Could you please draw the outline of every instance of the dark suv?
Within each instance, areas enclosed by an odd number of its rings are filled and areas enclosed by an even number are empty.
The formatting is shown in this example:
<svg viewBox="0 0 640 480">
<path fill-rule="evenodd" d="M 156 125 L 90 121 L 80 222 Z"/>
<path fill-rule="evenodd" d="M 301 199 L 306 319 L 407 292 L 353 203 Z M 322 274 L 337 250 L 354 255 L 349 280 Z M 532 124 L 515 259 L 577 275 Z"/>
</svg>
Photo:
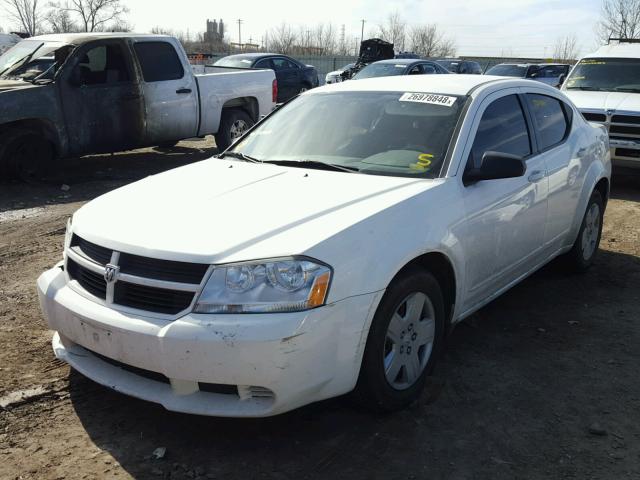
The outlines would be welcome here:
<svg viewBox="0 0 640 480">
<path fill-rule="evenodd" d="M 474 61 L 465 60 L 457 59 L 440 59 L 435 61 L 448 70 L 452 73 L 459 74 L 482 74 L 482 69 L 479 63 Z"/>
</svg>

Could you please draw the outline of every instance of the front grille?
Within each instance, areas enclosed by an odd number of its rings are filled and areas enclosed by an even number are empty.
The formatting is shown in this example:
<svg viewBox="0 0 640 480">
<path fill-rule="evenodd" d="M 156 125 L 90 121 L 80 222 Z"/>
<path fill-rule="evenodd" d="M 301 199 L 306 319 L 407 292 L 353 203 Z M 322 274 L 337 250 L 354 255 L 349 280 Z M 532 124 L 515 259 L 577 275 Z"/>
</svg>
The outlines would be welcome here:
<svg viewBox="0 0 640 480">
<path fill-rule="evenodd" d="M 605 122 L 606 120 L 606 115 L 604 114 L 591 113 L 587 112 L 583 112 L 583 115 L 585 119 L 589 121 L 600 122 Z"/>
<path fill-rule="evenodd" d="M 120 256 L 119 264 L 121 272 L 133 275 L 160 280 L 196 284 L 200 284 L 207 270 L 209 265 L 156 259 L 130 254 L 123 253 Z"/>
<path fill-rule="evenodd" d="M 618 123 L 639 124 L 640 126 L 640 116 L 626 115 L 614 115 L 612 118 L 612 123 Z"/>
<path fill-rule="evenodd" d="M 132 308 L 164 314 L 174 315 L 189 307 L 195 294 L 193 291 L 179 291 L 152 287 L 121 281 L 117 281 L 114 286 L 114 294 L 113 303 Z"/>
<path fill-rule="evenodd" d="M 93 295 L 104 300 L 106 297 L 106 282 L 103 276 L 81 266 L 71 259 L 67 259 L 67 271 L 70 278 L 76 281 L 87 291 Z"/>
<path fill-rule="evenodd" d="M 640 127 L 616 125 L 617 124 L 611 124 L 609 131 L 612 136 L 615 134 L 628 135 L 640 136 Z"/>
<path fill-rule="evenodd" d="M 105 265 L 111 261 L 112 250 L 99 246 L 80 237 L 74 234 L 72 238 L 70 246 L 73 250 L 90 259 L 102 265 Z"/>
<path fill-rule="evenodd" d="M 145 311 L 169 315 L 175 315 L 189 308 L 208 270 L 210 265 L 150 258 L 123 252 L 113 257 L 118 269 L 111 284 L 106 282 L 104 273 L 96 273 L 97 264 L 103 267 L 110 263 L 114 251 L 87 241 L 74 233 L 67 257 L 67 268 L 71 279 L 76 280 L 83 289 L 107 303 Z M 175 283 L 185 284 L 176 290 Z M 87 264 L 87 260 L 96 265 L 92 268 Z M 150 282 L 154 286 L 147 286 Z"/>
</svg>

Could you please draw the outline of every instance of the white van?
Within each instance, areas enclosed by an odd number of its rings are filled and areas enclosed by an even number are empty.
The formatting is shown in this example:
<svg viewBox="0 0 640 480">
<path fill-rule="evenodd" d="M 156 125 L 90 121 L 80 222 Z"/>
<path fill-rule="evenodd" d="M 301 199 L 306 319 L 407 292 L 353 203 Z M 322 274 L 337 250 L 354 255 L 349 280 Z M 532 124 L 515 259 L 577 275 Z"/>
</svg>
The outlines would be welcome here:
<svg viewBox="0 0 640 480">
<path fill-rule="evenodd" d="M 562 89 L 589 121 L 605 124 L 609 132 L 611 156 L 615 165 L 640 168 L 640 40 L 612 40 L 610 44 L 583 58 L 576 65 L 563 85 Z"/>
</svg>

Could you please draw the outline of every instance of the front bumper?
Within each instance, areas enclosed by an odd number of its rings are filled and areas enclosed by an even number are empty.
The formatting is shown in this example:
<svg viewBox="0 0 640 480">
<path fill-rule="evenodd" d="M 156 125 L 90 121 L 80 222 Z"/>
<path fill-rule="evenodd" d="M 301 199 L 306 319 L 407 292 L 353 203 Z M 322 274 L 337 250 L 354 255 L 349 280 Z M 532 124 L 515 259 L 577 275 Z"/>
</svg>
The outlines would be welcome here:
<svg viewBox="0 0 640 480">
<path fill-rule="evenodd" d="M 85 298 L 67 286 L 64 273 L 59 266 L 42 274 L 37 283 L 41 307 L 51 329 L 56 331 L 52 344 L 55 355 L 92 380 L 126 394 L 162 404 L 168 410 L 204 415 L 260 417 L 281 413 L 309 403 L 346 393 L 355 387 L 369 324 L 382 292 L 354 297 L 306 312 L 275 314 L 215 315 L 189 314 L 173 321 L 116 311 Z M 226 393 L 218 393 L 223 386 Z"/>
<path fill-rule="evenodd" d="M 611 158 L 614 165 L 627 167 L 640 168 L 640 140 L 635 140 L 609 139 Z"/>
</svg>

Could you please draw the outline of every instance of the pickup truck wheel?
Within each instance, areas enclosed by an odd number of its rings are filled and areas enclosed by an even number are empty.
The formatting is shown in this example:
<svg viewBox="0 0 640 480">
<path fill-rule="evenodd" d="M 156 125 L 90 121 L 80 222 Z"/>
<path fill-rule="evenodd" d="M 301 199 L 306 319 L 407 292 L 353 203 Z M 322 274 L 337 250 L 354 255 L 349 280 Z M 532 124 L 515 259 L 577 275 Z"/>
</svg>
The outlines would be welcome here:
<svg viewBox="0 0 640 480">
<path fill-rule="evenodd" d="M 38 180 L 51 172 L 53 167 L 54 151 L 52 144 L 37 133 L 29 130 L 16 130 L 6 131 L 0 138 L 0 168 L 5 171 L 7 175 L 28 182 Z"/>
<path fill-rule="evenodd" d="M 238 109 L 228 109 L 223 111 L 219 131 L 215 136 L 216 144 L 220 152 L 227 148 L 253 126 L 255 122 L 251 118 L 245 111 Z"/>
<path fill-rule="evenodd" d="M 599 191 L 595 190 L 591 196 L 576 240 L 572 248 L 565 257 L 571 269 L 580 272 L 586 271 L 592 264 L 596 256 L 600 242 L 603 224 L 604 208 L 602 197 Z"/>
<path fill-rule="evenodd" d="M 397 410 L 406 406 L 418 399 L 424 387 L 427 377 L 434 367 L 444 342 L 445 320 L 444 304 L 442 291 L 435 277 L 425 270 L 413 268 L 398 276 L 387 289 L 374 316 L 367 340 L 360 373 L 354 394 L 357 401 L 369 409 L 378 412 L 385 412 Z"/>
</svg>

